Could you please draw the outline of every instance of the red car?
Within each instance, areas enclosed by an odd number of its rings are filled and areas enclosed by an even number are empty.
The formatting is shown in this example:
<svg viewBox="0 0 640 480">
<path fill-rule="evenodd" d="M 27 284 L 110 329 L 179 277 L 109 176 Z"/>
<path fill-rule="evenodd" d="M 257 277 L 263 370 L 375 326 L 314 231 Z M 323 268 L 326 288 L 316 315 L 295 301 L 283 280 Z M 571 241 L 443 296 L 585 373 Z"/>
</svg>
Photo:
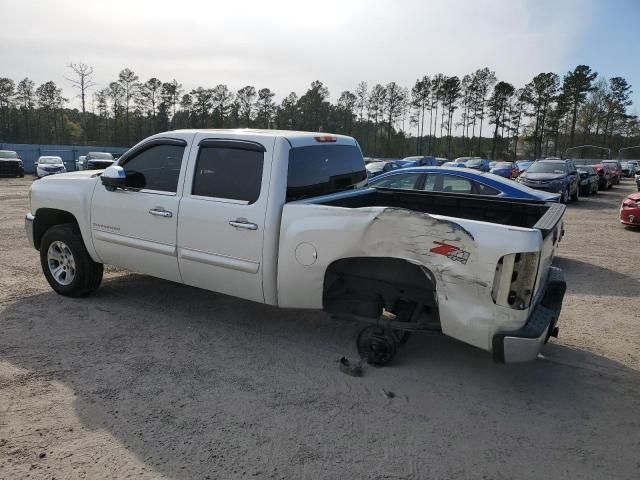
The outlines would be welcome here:
<svg viewBox="0 0 640 480">
<path fill-rule="evenodd" d="M 617 160 L 603 160 L 602 164 L 610 167 L 612 175 L 612 183 L 616 185 L 620 184 L 620 180 L 622 177 L 622 168 L 621 163 Z"/>
<path fill-rule="evenodd" d="M 623 200 L 620 210 L 620 220 L 622 224 L 632 226 L 640 226 L 640 192 L 631 194 Z"/>
<path fill-rule="evenodd" d="M 591 165 L 595 170 L 598 176 L 598 180 L 599 190 L 605 190 L 611 188 L 613 184 L 613 180 L 610 168 L 608 165 L 599 164 Z"/>
</svg>

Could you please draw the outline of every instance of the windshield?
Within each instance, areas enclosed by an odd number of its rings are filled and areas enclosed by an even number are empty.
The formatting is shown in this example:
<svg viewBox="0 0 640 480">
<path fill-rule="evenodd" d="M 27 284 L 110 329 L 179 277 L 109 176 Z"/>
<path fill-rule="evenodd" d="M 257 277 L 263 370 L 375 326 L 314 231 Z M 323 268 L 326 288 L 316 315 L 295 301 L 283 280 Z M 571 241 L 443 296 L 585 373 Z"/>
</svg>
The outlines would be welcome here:
<svg viewBox="0 0 640 480">
<path fill-rule="evenodd" d="M 287 201 L 291 201 L 309 197 L 335 193 L 364 186 L 367 177 L 361 152 L 355 145 L 319 145 L 291 148 L 289 158 L 287 189 Z"/>
<path fill-rule="evenodd" d="M 562 174 L 566 174 L 567 172 L 566 164 L 562 162 L 535 162 L 527 169 L 527 173 L 545 173 Z"/>
<path fill-rule="evenodd" d="M 90 159 L 109 160 L 113 160 L 113 156 L 109 153 L 105 152 L 91 152 L 89 153 L 88 153 L 86 158 Z"/>
<path fill-rule="evenodd" d="M 16 152 L 12 151 L 0 151 L 0 158 L 7 159 L 17 159 L 18 157 Z"/>
<path fill-rule="evenodd" d="M 466 163 L 467 166 L 479 166 L 482 162 L 482 160 L 480 159 L 471 159 L 473 160 L 468 160 Z"/>
<path fill-rule="evenodd" d="M 495 162 L 493 166 L 493 168 L 511 168 L 512 164 L 511 162 Z"/>
<path fill-rule="evenodd" d="M 577 170 L 581 172 L 587 172 L 587 173 L 592 171 L 592 169 L 591 167 L 581 166 L 577 166 Z"/>
<path fill-rule="evenodd" d="M 61 158 L 59 157 L 41 157 L 38 161 L 39 164 L 61 164 L 63 163 Z"/>
</svg>

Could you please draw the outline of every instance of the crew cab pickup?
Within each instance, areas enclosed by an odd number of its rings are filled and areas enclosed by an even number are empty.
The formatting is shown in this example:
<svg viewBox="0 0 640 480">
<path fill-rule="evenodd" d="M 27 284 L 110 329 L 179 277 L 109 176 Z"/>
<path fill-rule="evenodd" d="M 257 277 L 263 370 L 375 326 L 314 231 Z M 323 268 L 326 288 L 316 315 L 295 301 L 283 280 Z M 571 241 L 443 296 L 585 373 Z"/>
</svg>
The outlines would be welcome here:
<svg viewBox="0 0 640 480">
<path fill-rule="evenodd" d="M 551 266 L 554 250 L 561 237 L 564 204 L 502 199 L 475 195 L 366 188 L 366 172 L 360 147 L 353 138 L 338 135 L 270 130 L 180 130 L 155 135 L 134 146 L 107 170 L 74 172 L 48 177 L 32 185 L 26 224 L 28 240 L 39 251 L 43 272 L 54 291 L 66 296 L 85 296 L 99 287 L 105 263 L 152 276 L 279 307 L 324 310 L 338 316 L 358 319 L 366 323 L 358 338 L 358 350 L 370 363 L 384 364 L 391 360 L 408 332 L 426 330 L 437 331 L 490 352 L 497 362 L 533 361 L 550 335 L 555 335 L 565 287 L 561 270 Z"/>
</svg>

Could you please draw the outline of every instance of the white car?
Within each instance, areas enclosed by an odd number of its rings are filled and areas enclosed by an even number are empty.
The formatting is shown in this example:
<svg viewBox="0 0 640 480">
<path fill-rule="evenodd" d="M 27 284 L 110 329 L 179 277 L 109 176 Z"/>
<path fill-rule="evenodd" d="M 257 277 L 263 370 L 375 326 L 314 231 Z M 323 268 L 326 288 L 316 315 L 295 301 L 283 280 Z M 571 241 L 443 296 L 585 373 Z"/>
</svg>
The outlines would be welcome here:
<svg viewBox="0 0 640 480">
<path fill-rule="evenodd" d="M 404 336 L 397 332 L 436 331 L 488 351 L 501 363 L 533 360 L 549 337 L 557 335 L 557 323 L 566 286 L 560 269 L 551 266 L 554 250 L 562 235 L 563 204 L 476 196 L 445 192 L 414 192 L 367 188 L 365 167 L 359 144 L 351 137 L 306 132 L 251 130 L 181 130 L 158 134 L 136 145 L 103 172 L 85 171 L 53 176 L 32 184 L 25 230 L 32 245 L 39 250 L 43 272 L 54 292 L 71 297 L 85 296 L 100 286 L 104 264 L 279 307 L 322 310 L 367 324 L 358 337 L 358 352 L 371 363 L 381 365 L 390 361 Z"/>
<path fill-rule="evenodd" d="M 75 163 L 76 165 L 76 170 L 84 170 L 85 168 L 85 164 L 86 156 L 84 155 L 80 155 L 82 156 L 79 156 Z"/>
<path fill-rule="evenodd" d="M 67 172 L 63 161 L 61 157 L 57 156 L 40 156 L 35 166 L 35 174 L 37 178 L 41 178 L 46 176 Z"/>
</svg>

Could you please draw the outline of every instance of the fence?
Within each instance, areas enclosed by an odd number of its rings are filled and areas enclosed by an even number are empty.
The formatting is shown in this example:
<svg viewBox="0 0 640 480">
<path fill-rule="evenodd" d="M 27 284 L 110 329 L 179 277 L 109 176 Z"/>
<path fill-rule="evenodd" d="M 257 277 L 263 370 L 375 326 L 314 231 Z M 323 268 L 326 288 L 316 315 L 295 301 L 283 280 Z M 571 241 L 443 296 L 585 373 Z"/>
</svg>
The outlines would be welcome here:
<svg viewBox="0 0 640 480">
<path fill-rule="evenodd" d="M 27 144 L 0 143 L 0 150 L 9 150 L 16 151 L 23 161 L 26 173 L 34 173 L 34 164 L 40 156 L 57 156 L 61 157 L 68 172 L 76 170 L 76 161 L 79 156 L 85 155 L 90 152 L 108 152 L 118 156 L 125 152 L 128 148 L 120 147 L 82 146 L 68 145 L 49 145 Z"/>
</svg>

